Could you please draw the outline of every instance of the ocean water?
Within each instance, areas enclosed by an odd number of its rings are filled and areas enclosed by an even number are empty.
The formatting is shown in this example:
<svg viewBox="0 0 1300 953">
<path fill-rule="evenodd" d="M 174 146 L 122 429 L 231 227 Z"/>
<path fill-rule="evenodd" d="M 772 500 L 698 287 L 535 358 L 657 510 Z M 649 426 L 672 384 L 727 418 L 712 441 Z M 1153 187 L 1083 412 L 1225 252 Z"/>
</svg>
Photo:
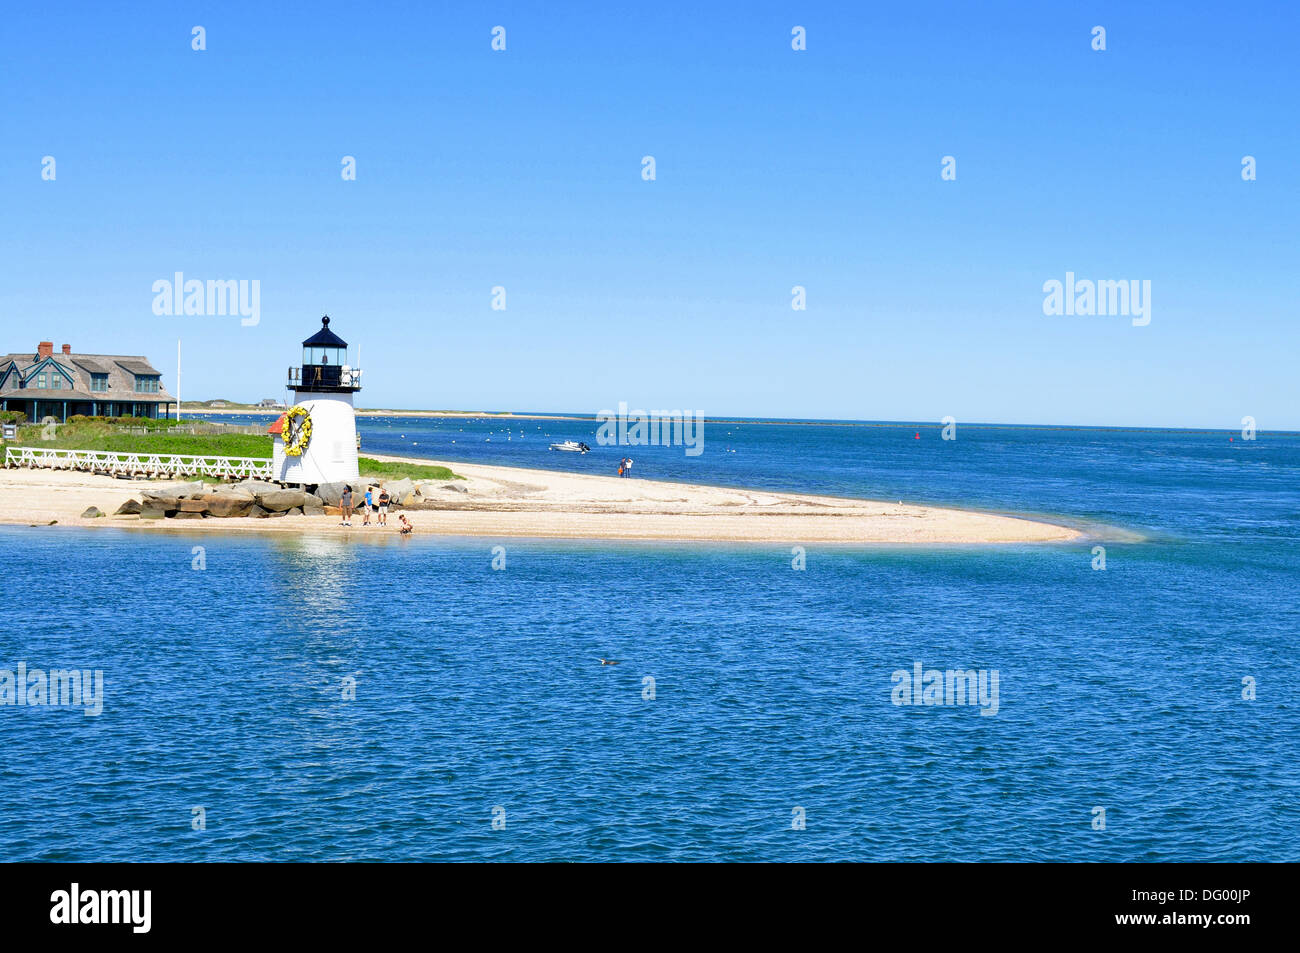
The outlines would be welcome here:
<svg viewBox="0 0 1300 953">
<path fill-rule="evenodd" d="M 147 535 L 108 529 L 0 527 L 0 554 L 10 611 L 0 634 L 0 667 L 103 669 L 104 711 L 94 718 L 67 707 L 0 706 L 0 823 L 10 860 L 1300 860 L 1300 661 L 1300 435 L 1061 429 L 962 426 L 949 442 L 932 426 L 745 423 L 707 424 L 704 454 L 687 458 L 680 448 L 632 448 L 637 476 L 1047 513 L 1094 534 L 1068 546 L 805 548 L 806 569 L 792 569 L 792 547 L 458 539 L 436 536 L 436 514 L 420 512 L 421 534 L 409 540 Z M 410 420 L 363 419 L 363 449 L 455 460 L 610 472 L 626 449 L 598 447 L 586 457 L 547 451 L 551 440 L 594 439 L 591 421 Z M 894 705 L 894 672 L 923 668 L 997 671 L 997 712 L 988 705 Z M 505 569 L 492 569 L 492 546 L 505 546 Z M 1094 569 L 1094 546 L 1105 546 L 1105 571 Z"/>
</svg>

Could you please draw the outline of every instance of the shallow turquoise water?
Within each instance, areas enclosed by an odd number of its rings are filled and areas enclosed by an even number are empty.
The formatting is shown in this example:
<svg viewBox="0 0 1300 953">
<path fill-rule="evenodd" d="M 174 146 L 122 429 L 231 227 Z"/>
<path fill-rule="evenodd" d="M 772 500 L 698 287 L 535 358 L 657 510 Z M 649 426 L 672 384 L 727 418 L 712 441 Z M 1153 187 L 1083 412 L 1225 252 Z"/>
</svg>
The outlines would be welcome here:
<svg viewBox="0 0 1300 953">
<path fill-rule="evenodd" d="M 418 538 L 360 542 L 135 535 L 127 531 L 0 528 L 11 623 L 0 634 L 0 666 L 103 668 L 105 712 L 93 718 L 65 708 L 0 707 L 0 817 L 9 859 L 882 859 L 1300 860 L 1296 634 L 1300 629 L 1300 437 L 1263 434 L 1254 443 L 1210 433 L 961 428 L 956 443 L 942 443 L 935 428 L 734 425 L 695 459 L 665 448 L 635 448 L 641 475 L 1054 513 L 1143 532 L 1144 542 L 1105 541 L 1107 570 L 1092 570 L 1092 541 L 1063 547 L 808 549 L 806 571 L 791 570 L 791 546 L 702 546 Z M 529 433 L 500 450 L 501 425 L 413 421 L 366 421 L 362 439 L 373 452 L 423 452 L 442 458 L 603 470 L 618 448 L 561 457 Z M 978 707 L 892 705 L 891 674 L 913 666 L 998 670 L 999 712 L 983 717 Z M 582 438 L 591 427 L 546 425 L 551 439 Z M 506 546 L 506 569 L 492 570 L 490 546 Z M 1244 676 L 1258 679 L 1258 699 L 1241 699 Z M 206 809 L 207 830 L 191 830 L 192 807 Z M 193 546 L 205 547 L 206 570 L 192 570 Z M 1096 806 L 1106 807 L 1106 831 L 1091 829 Z M 346 676 L 356 678 L 356 700 L 342 700 Z M 794 808 L 805 809 L 806 830 L 791 829 Z"/>
</svg>

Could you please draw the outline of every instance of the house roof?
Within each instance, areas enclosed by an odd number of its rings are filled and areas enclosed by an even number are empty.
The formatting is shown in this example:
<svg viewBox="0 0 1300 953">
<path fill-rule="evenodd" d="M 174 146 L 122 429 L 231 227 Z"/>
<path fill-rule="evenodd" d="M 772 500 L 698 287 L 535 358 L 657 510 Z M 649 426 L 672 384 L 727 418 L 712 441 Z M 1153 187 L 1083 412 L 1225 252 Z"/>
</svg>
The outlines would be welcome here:
<svg viewBox="0 0 1300 953">
<path fill-rule="evenodd" d="M 135 376 L 162 376 L 143 355 L 68 354 L 57 352 L 46 358 L 28 352 L 0 355 L 0 377 L 12 363 L 19 371 L 8 376 L 0 387 L 0 398 L 49 399 L 148 403 L 174 402 L 175 398 L 160 386 L 158 392 L 144 393 L 135 391 Z M 26 388 L 18 385 L 23 381 L 29 381 L 41 365 L 54 365 L 71 383 L 69 387 L 39 389 L 32 380 Z M 91 391 L 92 374 L 108 374 L 107 391 Z"/>
<path fill-rule="evenodd" d="M 347 348 L 346 342 L 329 329 L 330 318 L 325 315 L 322 319 L 322 328 L 303 342 L 303 347 L 332 347 Z"/>
<path fill-rule="evenodd" d="M 134 375 L 155 376 L 160 376 L 160 373 L 150 365 L 148 361 L 142 358 L 116 358 L 115 362 Z"/>
<path fill-rule="evenodd" d="M 73 356 L 73 363 L 84 370 L 93 373 L 108 373 L 109 367 L 97 361 L 82 355 Z"/>
</svg>

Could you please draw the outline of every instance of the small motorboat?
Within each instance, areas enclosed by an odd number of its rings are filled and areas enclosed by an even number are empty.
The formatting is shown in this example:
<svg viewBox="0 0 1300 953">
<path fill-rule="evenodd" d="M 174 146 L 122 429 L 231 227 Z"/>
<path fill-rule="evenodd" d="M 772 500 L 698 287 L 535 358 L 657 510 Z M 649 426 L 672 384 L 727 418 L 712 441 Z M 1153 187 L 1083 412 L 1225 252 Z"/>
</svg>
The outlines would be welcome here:
<svg viewBox="0 0 1300 953">
<path fill-rule="evenodd" d="M 570 440 L 568 440 L 558 443 L 553 443 L 548 446 L 550 450 L 570 452 L 585 453 L 589 452 L 590 448 L 587 444 Z"/>
</svg>

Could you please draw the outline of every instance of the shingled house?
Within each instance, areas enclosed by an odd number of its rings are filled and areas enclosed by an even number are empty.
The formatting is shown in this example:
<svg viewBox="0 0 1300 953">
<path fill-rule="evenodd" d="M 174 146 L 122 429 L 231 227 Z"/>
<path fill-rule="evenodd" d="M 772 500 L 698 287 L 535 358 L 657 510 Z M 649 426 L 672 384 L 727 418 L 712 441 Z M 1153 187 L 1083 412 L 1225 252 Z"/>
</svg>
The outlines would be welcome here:
<svg viewBox="0 0 1300 953">
<path fill-rule="evenodd" d="M 62 422 L 72 415 L 103 416 L 166 417 L 175 405 L 175 399 L 162 386 L 160 373 L 142 356 L 106 355 L 73 353 L 70 345 L 64 344 L 60 353 L 55 353 L 53 342 L 41 342 L 34 355 L 30 352 L 0 356 L 0 410 L 23 411 L 29 421 L 37 422 L 48 416 Z"/>
</svg>

